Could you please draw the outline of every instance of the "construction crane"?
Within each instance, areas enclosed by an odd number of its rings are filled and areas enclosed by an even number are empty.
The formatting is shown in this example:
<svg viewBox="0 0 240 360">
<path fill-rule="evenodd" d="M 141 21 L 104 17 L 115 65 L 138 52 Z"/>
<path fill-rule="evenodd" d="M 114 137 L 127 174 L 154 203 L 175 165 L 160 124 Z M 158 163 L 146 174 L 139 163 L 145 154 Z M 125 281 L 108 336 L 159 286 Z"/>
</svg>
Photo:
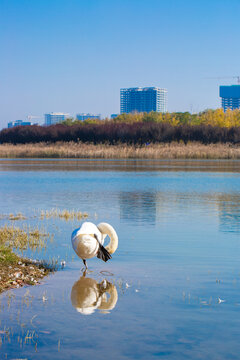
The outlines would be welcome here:
<svg viewBox="0 0 240 360">
<path fill-rule="evenodd" d="M 205 79 L 218 79 L 216 80 L 225 79 L 237 79 L 237 84 L 240 85 L 240 76 L 227 76 L 223 77 L 208 77 Z"/>
<path fill-rule="evenodd" d="M 30 123 L 32 119 L 37 118 L 41 118 L 41 116 L 37 116 L 29 115 L 28 114 L 27 119 Z"/>
</svg>

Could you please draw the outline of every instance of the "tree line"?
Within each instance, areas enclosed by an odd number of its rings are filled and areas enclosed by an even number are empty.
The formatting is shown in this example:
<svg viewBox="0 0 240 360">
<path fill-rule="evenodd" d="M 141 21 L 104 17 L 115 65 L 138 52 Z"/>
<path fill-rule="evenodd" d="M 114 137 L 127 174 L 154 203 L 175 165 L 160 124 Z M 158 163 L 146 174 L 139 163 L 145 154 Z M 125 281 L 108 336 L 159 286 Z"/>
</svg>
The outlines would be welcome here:
<svg viewBox="0 0 240 360">
<path fill-rule="evenodd" d="M 231 110 L 227 110 L 225 113 L 221 107 L 220 109 L 212 110 L 211 109 L 203 111 L 199 113 L 193 114 L 186 112 L 158 113 L 158 112 L 121 114 L 116 117 L 117 118 L 111 120 L 107 118 L 103 120 L 98 120 L 88 119 L 83 122 L 78 120 L 70 119 L 65 120 L 63 123 L 67 125 L 88 124 L 99 124 L 104 122 L 123 123 L 149 122 L 160 123 L 167 123 L 174 126 L 181 125 L 207 125 L 225 127 L 235 127 L 240 126 L 240 109 Z"/>
<path fill-rule="evenodd" d="M 224 127 L 205 124 L 194 125 L 186 123 L 176 124 L 171 124 L 168 122 L 142 121 L 129 122 L 117 121 L 102 121 L 104 122 L 82 124 L 76 123 L 70 126 L 66 124 L 58 124 L 46 127 L 34 125 L 30 126 L 20 126 L 7 129 L 3 129 L 0 133 L 0 143 L 5 143 L 20 144 L 29 143 L 48 142 L 52 143 L 60 141 L 68 142 L 69 141 L 80 142 L 103 143 L 114 144 L 118 143 L 137 144 L 141 145 L 151 143 L 156 143 L 160 142 L 167 143 L 174 141 L 182 141 L 185 143 L 196 141 L 206 144 L 222 142 L 223 143 L 240 143 L 240 126 Z"/>
</svg>

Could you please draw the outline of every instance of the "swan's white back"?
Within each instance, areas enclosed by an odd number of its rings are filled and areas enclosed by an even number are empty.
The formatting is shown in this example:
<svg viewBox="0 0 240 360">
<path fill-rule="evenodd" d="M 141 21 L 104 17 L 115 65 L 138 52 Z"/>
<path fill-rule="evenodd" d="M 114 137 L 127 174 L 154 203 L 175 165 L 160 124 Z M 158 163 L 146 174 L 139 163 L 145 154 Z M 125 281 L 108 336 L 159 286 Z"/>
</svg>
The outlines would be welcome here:
<svg viewBox="0 0 240 360">
<path fill-rule="evenodd" d="M 72 232 L 71 239 L 73 248 L 76 253 L 83 261 L 86 267 L 86 260 L 95 256 L 100 258 L 106 262 L 116 250 L 118 245 L 118 237 L 115 231 L 112 226 L 106 223 L 101 223 L 97 226 L 90 222 L 84 222 L 81 227 L 77 228 Z M 106 248 L 101 247 L 104 242 L 104 238 L 108 235 L 110 238 L 110 242 Z"/>
</svg>

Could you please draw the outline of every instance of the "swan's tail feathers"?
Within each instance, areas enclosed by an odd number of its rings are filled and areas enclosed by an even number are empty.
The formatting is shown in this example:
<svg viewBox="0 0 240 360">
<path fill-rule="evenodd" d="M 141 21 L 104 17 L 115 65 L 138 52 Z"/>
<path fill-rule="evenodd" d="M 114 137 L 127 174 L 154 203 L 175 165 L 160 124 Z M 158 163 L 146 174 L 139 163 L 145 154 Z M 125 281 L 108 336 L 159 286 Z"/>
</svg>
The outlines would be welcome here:
<svg viewBox="0 0 240 360">
<path fill-rule="evenodd" d="M 97 253 L 97 257 L 102 260 L 106 262 L 110 259 L 112 258 L 112 257 L 106 248 L 99 243 L 99 248 Z"/>
<path fill-rule="evenodd" d="M 113 257 L 111 255 L 108 251 L 100 242 L 98 239 L 97 235 L 95 233 L 94 236 L 97 241 L 99 245 L 99 248 L 97 253 L 97 257 L 102 260 L 106 262 Z"/>
</svg>

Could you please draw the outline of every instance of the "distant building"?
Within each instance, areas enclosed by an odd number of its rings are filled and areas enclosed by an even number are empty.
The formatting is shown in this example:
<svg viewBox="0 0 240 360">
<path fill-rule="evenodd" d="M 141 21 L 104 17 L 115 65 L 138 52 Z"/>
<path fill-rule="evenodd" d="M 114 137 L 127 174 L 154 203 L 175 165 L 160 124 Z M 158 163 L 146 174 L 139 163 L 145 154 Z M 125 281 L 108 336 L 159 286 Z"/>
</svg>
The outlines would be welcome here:
<svg viewBox="0 0 240 360">
<path fill-rule="evenodd" d="M 16 120 L 8 123 L 8 128 L 17 127 L 15 126 L 20 126 L 33 125 L 32 122 L 25 121 L 21 120 Z"/>
<path fill-rule="evenodd" d="M 230 85 L 228 86 L 220 86 L 219 90 L 220 98 L 221 96 L 222 107 L 224 110 L 225 111 L 228 109 L 234 110 L 235 109 L 240 109 L 240 85 Z"/>
<path fill-rule="evenodd" d="M 47 126 L 63 122 L 65 120 L 69 117 L 69 114 L 63 113 L 52 113 L 54 112 L 45 114 L 45 125 L 47 125 Z"/>
<path fill-rule="evenodd" d="M 167 112 L 167 90 L 156 87 L 146 87 L 144 88 L 138 87 L 136 88 L 124 88 L 120 90 L 120 113 L 143 112 L 149 112 L 153 111 L 158 112 Z"/>
<path fill-rule="evenodd" d="M 111 114 L 111 119 L 112 119 L 116 118 L 119 114 Z"/>
<path fill-rule="evenodd" d="M 96 115 L 88 113 L 79 113 L 81 114 L 76 114 L 76 119 L 80 121 L 83 121 L 88 119 L 95 120 L 95 119 L 99 120 L 101 119 L 101 115 L 99 114 Z"/>
</svg>

